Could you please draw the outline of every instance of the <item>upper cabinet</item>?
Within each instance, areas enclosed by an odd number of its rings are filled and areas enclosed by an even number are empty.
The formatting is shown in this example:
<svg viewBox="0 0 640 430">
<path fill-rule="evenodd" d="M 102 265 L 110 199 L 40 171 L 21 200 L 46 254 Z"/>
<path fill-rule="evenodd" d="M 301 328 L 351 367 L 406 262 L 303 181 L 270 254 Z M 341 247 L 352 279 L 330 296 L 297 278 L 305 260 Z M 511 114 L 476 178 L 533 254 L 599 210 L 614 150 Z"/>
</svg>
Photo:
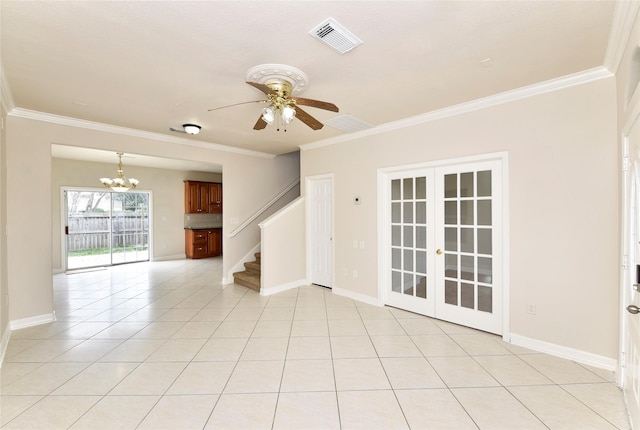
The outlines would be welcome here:
<svg viewBox="0 0 640 430">
<path fill-rule="evenodd" d="M 222 213 L 222 183 L 208 183 L 209 201 L 209 213 Z"/>
<path fill-rule="evenodd" d="M 222 213 L 222 184 L 218 183 L 191 181 L 184 181 L 185 187 L 185 213 Z"/>
</svg>

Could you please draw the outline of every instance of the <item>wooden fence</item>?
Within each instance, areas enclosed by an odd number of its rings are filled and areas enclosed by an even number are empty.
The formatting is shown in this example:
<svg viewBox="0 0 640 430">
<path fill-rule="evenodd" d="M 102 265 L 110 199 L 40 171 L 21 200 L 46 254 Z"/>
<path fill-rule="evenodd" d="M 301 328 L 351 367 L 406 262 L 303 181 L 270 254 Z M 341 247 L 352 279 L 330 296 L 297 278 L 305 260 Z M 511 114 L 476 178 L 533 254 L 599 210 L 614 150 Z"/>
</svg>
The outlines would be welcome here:
<svg viewBox="0 0 640 430">
<path fill-rule="evenodd" d="M 148 214 L 128 213 L 122 214 L 117 214 L 110 218 L 108 214 L 88 214 L 68 215 L 68 222 L 69 232 L 67 244 L 69 252 L 74 252 L 105 248 L 109 248 L 111 236 L 113 248 L 130 247 L 148 247 L 149 231 L 149 225 Z M 112 232 L 108 231 L 110 223 L 112 224 Z"/>
</svg>

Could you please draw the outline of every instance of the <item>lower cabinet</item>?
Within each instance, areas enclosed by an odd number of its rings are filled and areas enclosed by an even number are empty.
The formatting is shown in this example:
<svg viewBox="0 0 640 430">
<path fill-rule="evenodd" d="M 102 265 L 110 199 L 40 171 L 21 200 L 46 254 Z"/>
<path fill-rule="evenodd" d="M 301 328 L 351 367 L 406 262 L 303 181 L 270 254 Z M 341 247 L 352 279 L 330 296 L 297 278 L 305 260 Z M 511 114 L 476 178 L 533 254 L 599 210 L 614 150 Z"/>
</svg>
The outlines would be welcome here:
<svg viewBox="0 0 640 430">
<path fill-rule="evenodd" d="M 195 259 L 213 257 L 218 256 L 222 254 L 222 245 L 221 228 L 216 228 L 214 229 L 199 229 L 195 230 L 189 229 L 185 229 L 185 251 L 187 258 Z"/>
</svg>

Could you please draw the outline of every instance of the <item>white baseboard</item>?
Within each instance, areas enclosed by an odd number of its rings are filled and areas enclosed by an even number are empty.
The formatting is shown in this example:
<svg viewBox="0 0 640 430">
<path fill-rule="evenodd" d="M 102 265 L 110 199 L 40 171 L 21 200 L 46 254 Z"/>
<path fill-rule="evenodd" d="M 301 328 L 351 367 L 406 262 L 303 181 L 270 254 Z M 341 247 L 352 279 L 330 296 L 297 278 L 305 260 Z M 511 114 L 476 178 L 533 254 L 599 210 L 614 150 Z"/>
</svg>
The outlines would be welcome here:
<svg viewBox="0 0 640 430">
<path fill-rule="evenodd" d="M 223 276 L 222 281 L 222 285 L 230 284 L 234 282 L 233 277 L 233 273 L 240 272 L 245 270 L 244 263 L 256 260 L 255 259 L 255 253 L 259 252 L 261 248 L 261 244 L 259 243 L 251 250 L 239 261 L 235 263 L 233 267 L 229 271 L 226 277 Z"/>
<path fill-rule="evenodd" d="M 285 291 L 305 285 L 309 285 L 306 279 L 301 279 L 295 281 L 273 287 L 266 289 L 261 287 L 260 295 L 267 296 Z"/>
<path fill-rule="evenodd" d="M 182 253 L 182 254 L 168 255 L 166 256 L 154 257 L 149 261 L 164 261 L 177 260 L 186 259 L 186 254 Z"/>
<path fill-rule="evenodd" d="M 562 358 L 567 359 L 583 364 L 615 372 L 618 370 L 618 361 L 615 359 L 563 346 L 521 336 L 512 333 L 510 336 L 510 343 L 536 351 Z"/>
<path fill-rule="evenodd" d="M 0 341 L 0 368 L 1 368 L 4 361 L 4 359 L 8 346 L 10 338 L 11 332 L 11 331 L 8 325 L 4 332 Z"/>
<path fill-rule="evenodd" d="M 12 321 L 10 323 L 10 330 L 13 331 L 19 329 L 31 327 L 56 321 L 55 312 L 51 312 L 53 313 L 44 314 Z"/>
<path fill-rule="evenodd" d="M 332 290 L 333 294 L 343 296 L 361 302 L 375 306 L 383 306 L 383 302 L 378 298 L 353 292 L 349 290 L 333 287 Z"/>
</svg>

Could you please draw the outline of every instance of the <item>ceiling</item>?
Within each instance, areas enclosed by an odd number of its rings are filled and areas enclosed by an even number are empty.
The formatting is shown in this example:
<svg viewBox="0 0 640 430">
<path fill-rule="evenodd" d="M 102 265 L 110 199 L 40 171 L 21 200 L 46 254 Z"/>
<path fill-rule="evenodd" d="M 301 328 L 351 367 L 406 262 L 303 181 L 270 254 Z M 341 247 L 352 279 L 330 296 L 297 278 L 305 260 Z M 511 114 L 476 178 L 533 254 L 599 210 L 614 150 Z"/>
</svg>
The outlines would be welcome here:
<svg viewBox="0 0 640 430">
<path fill-rule="evenodd" d="M 272 125 L 258 132 L 252 129 L 261 112 L 262 104 L 250 103 L 209 112 L 212 108 L 265 98 L 263 93 L 245 83 L 249 69 L 260 64 L 285 64 L 299 69 L 308 76 L 308 86 L 299 96 L 336 103 L 340 114 L 310 107 L 305 110 L 322 122 L 346 113 L 374 127 L 603 65 L 613 16 L 614 1 L 129 1 L 0 1 L 0 56 L 14 107 L 273 154 L 282 154 L 297 150 L 297 146 L 346 134 L 328 125 L 316 132 L 295 119 L 284 133 Z M 331 16 L 364 42 L 343 55 L 311 36 L 308 32 Z M 169 131 L 186 123 L 200 124 L 203 130 L 195 137 Z M 66 150 L 64 157 L 76 158 Z"/>
</svg>

